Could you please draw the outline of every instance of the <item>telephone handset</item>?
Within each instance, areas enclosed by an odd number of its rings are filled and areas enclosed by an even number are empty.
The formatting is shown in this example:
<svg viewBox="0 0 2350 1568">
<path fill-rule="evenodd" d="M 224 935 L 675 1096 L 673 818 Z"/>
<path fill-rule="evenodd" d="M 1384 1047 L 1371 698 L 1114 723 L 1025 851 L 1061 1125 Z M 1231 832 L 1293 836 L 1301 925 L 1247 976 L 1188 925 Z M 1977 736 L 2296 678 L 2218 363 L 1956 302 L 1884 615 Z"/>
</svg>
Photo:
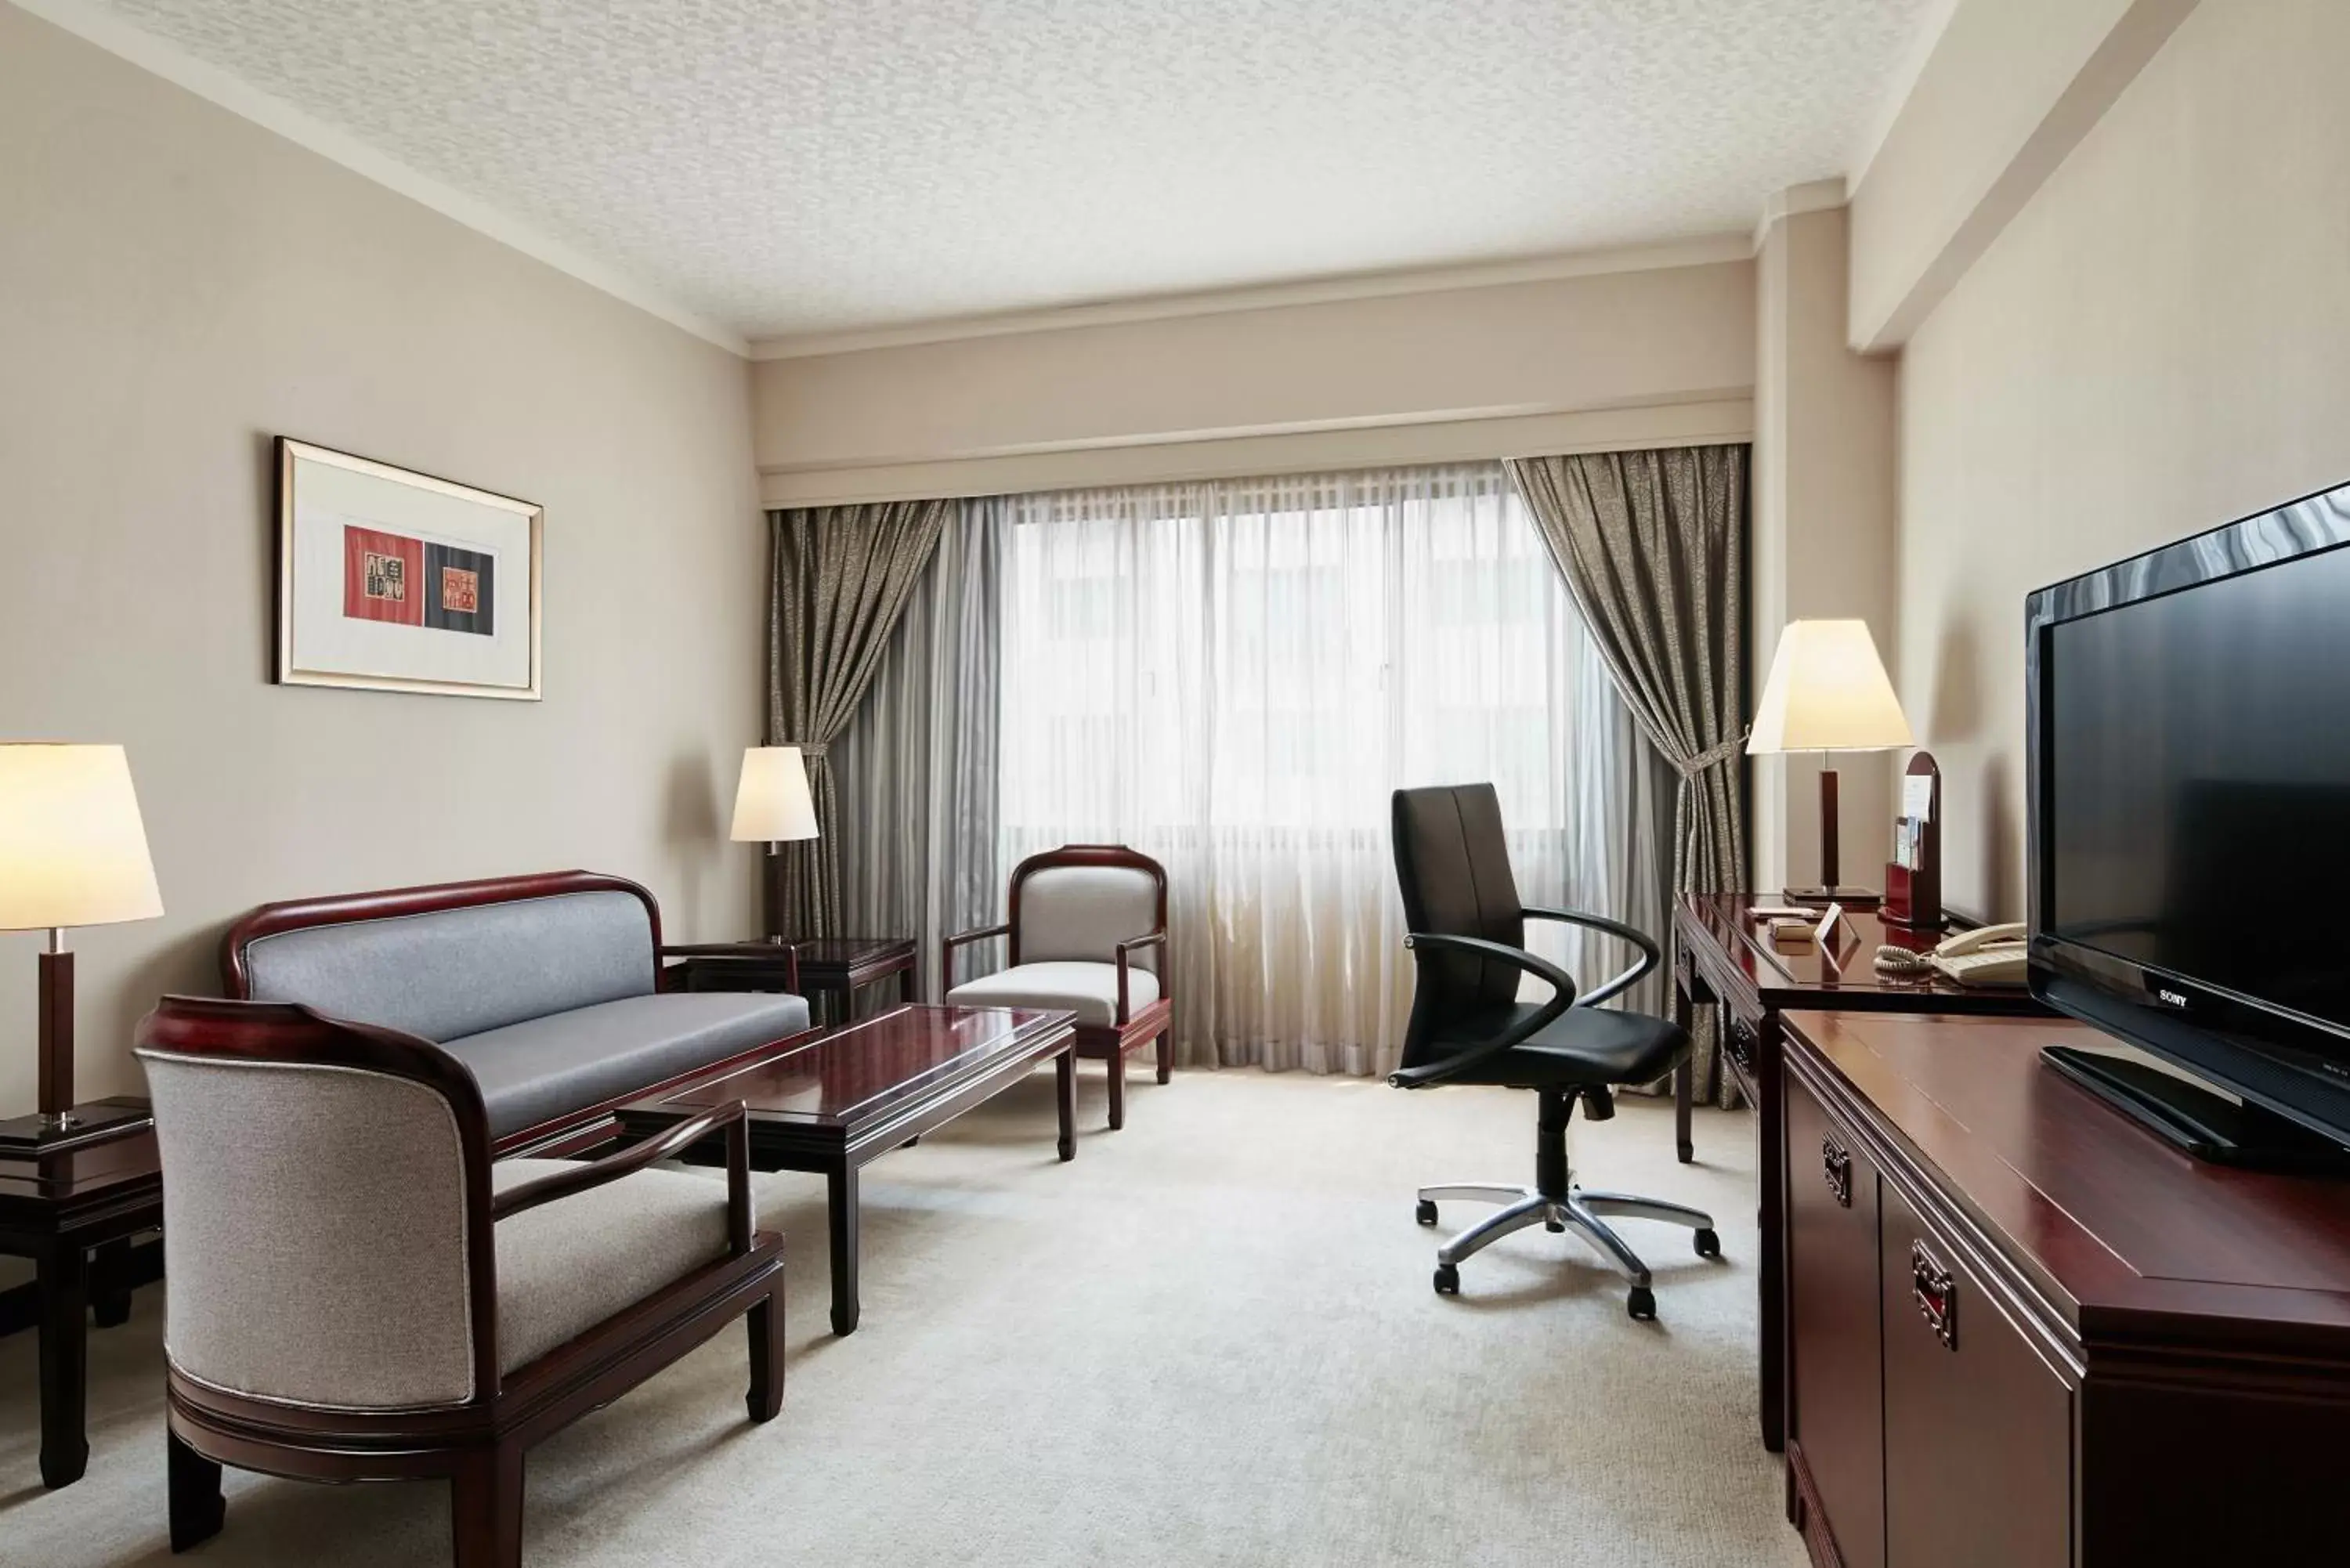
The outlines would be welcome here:
<svg viewBox="0 0 2350 1568">
<path fill-rule="evenodd" d="M 1954 935 L 1927 953 L 1891 945 L 1879 947 L 1875 966 L 1887 974 L 1916 976 L 1932 972 L 1962 985 L 2022 984 L 2028 977 L 2028 927 L 2022 922 L 1981 927 Z"/>
</svg>

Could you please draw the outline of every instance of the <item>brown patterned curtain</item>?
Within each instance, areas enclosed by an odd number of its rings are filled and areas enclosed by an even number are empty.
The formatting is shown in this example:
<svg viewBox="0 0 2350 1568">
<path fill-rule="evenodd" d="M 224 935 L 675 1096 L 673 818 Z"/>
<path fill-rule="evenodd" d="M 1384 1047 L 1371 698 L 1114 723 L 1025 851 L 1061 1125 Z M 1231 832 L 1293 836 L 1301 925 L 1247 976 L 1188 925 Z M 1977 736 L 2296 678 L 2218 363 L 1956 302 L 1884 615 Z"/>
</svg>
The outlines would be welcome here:
<svg viewBox="0 0 2350 1568">
<path fill-rule="evenodd" d="M 919 576 L 936 547 L 942 527 L 960 502 L 924 500 L 771 512 L 773 556 L 769 634 L 769 742 L 802 748 L 820 836 L 810 842 L 784 845 L 770 861 L 769 930 L 802 938 L 843 935 L 841 875 L 834 784 L 826 749 L 854 716 Z"/>
<path fill-rule="evenodd" d="M 1513 460 L 1507 465 L 1638 725 L 1679 774 L 1672 876 L 1675 892 L 1736 891 L 1745 882 L 1746 851 L 1741 761 L 1743 735 L 1747 446 L 1716 446 Z M 1727 1107 L 1738 1103 L 1735 1081 L 1719 1071 L 1715 1019 L 1704 1013 L 1697 1020 L 1697 1094 Z"/>
</svg>

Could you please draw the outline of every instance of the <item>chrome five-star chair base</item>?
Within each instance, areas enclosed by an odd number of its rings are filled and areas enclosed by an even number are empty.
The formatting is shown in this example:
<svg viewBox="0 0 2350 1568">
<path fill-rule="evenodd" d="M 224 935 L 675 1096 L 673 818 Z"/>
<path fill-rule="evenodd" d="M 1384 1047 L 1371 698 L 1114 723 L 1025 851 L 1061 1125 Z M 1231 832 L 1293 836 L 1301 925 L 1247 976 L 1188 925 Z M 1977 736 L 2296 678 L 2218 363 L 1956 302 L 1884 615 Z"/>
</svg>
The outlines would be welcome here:
<svg viewBox="0 0 2350 1568">
<path fill-rule="evenodd" d="M 1606 1220 L 1610 1216 L 1657 1220 L 1694 1229 L 1694 1248 L 1700 1257 L 1720 1258 L 1721 1247 L 1711 1216 L 1692 1207 L 1629 1194 L 1583 1189 L 1574 1184 L 1565 1152 L 1565 1127 L 1575 1096 L 1546 1091 L 1542 1094 L 1537 1187 L 1501 1184 L 1442 1184 L 1419 1189 L 1417 1218 L 1424 1226 L 1439 1223 L 1438 1202 L 1464 1200 L 1503 1205 L 1439 1248 L 1433 1287 L 1443 1295 L 1459 1293 L 1459 1263 L 1503 1236 L 1540 1222 L 1552 1233 L 1574 1230 L 1597 1249 L 1630 1282 L 1627 1311 L 1635 1320 L 1652 1320 L 1656 1314 L 1650 1270 Z"/>
</svg>

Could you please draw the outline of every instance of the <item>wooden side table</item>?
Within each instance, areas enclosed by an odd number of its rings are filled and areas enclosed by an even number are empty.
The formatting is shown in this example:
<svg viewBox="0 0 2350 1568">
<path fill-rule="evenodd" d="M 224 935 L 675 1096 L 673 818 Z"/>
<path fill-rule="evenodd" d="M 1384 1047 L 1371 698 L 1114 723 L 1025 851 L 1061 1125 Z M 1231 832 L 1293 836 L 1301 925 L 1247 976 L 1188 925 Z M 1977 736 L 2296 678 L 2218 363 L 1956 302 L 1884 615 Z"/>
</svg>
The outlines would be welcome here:
<svg viewBox="0 0 2350 1568">
<path fill-rule="evenodd" d="M 37 1272 L 41 1429 L 40 1469 L 45 1487 L 58 1489 L 80 1479 L 86 1469 L 87 1340 L 93 1306 L 100 1324 L 117 1324 L 128 1317 L 128 1283 L 121 1268 L 130 1237 L 162 1223 L 162 1186 L 156 1139 L 151 1124 L 143 1129 L 34 1158 L 0 1156 L 0 1253 L 31 1259 Z M 145 1100 L 126 1097 L 99 1103 L 110 1106 L 145 1106 Z M 99 1251 L 101 1266 L 93 1271 L 91 1251 Z"/>
<path fill-rule="evenodd" d="M 1777 949 L 1757 934 L 1749 909 L 1779 898 L 1743 893 L 1720 895 L 1681 894 L 1675 906 L 1676 960 L 1674 1016 L 1686 1028 L 1698 1003 L 1714 1004 L 1720 1023 L 1721 1055 L 1755 1111 L 1761 1159 L 1759 1291 L 1761 1347 L 1759 1417 L 1765 1448 L 1777 1452 L 1783 1446 L 1785 1371 L 1783 1183 L 1772 1179 L 1784 1115 L 1781 1069 L 1781 1013 L 1787 1009 L 1973 1015 L 2052 1016 L 2021 987 L 1961 988 L 1937 976 L 1898 977 L 1879 974 L 1872 961 L 1880 944 L 1931 948 L 1940 938 L 1885 925 L 1875 909 L 1846 909 L 1847 926 L 1835 951 Z M 1684 1163 L 1694 1158 L 1690 1132 L 1690 1076 L 1686 1067 L 1676 1082 L 1679 1157 Z"/>
<path fill-rule="evenodd" d="M 846 1021 L 856 991 L 895 974 L 899 979 L 899 1001 L 911 1002 L 918 946 L 911 938 L 841 937 L 791 941 L 781 939 L 747 942 L 664 947 L 663 956 L 679 959 L 682 990 L 699 992 L 791 992 L 810 998 L 814 1023 L 838 1023 Z"/>
</svg>

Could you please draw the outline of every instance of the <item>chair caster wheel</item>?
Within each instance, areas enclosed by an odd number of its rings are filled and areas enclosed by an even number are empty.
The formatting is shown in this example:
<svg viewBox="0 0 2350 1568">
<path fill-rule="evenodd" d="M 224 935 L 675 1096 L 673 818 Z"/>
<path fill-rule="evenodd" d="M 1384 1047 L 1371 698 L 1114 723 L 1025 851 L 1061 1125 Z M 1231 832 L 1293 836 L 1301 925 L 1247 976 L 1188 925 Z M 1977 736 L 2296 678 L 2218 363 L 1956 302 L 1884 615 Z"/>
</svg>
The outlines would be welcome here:
<svg viewBox="0 0 2350 1568">
<path fill-rule="evenodd" d="M 1654 1321 L 1657 1315 L 1655 1299 L 1651 1288 L 1637 1285 L 1630 1290 L 1627 1301 L 1627 1314 L 1635 1321 Z"/>
<path fill-rule="evenodd" d="M 1460 1287 L 1460 1281 L 1457 1266 L 1450 1264 L 1440 1264 L 1435 1272 L 1433 1283 L 1435 1292 L 1440 1295 L 1458 1295 Z"/>
<path fill-rule="evenodd" d="M 1719 1259 L 1722 1256 L 1720 1239 L 1716 1231 L 1709 1228 L 1697 1230 L 1694 1235 L 1695 1252 L 1701 1258 Z"/>
<path fill-rule="evenodd" d="M 1563 1233 L 1566 1228 L 1565 1224 L 1561 1220 L 1554 1217 L 1544 1219 L 1544 1230 L 1551 1233 Z"/>
<path fill-rule="evenodd" d="M 1433 1200 L 1422 1199 L 1418 1202 L 1415 1215 L 1417 1222 L 1423 1226 L 1435 1226 L 1439 1221 L 1437 1204 Z"/>
</svg>

